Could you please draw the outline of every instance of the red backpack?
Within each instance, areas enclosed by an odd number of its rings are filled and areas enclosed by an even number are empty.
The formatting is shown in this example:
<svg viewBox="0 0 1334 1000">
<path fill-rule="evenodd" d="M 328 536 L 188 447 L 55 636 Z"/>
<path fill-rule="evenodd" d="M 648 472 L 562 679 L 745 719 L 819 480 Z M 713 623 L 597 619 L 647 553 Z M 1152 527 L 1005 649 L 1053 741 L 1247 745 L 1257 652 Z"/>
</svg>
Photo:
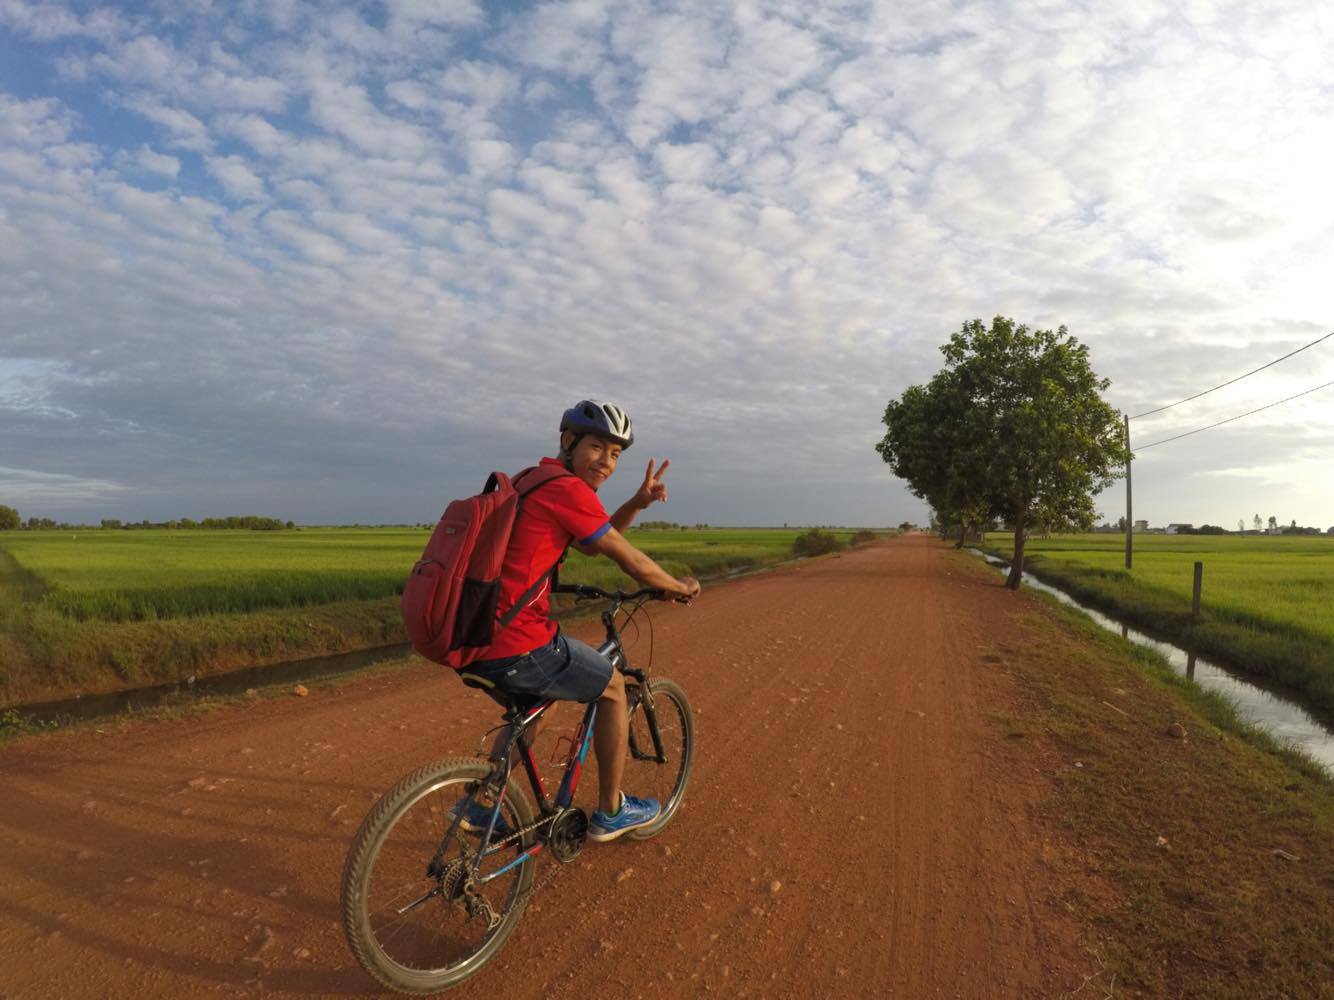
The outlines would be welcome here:
<svg viewBox="0 0 1334 1000">
<path fill-rule="evenodd" d="M 513 480 L 499 471 L 491 474 L 481 495 L 450 502 L 410 575 L 402 595 L 401 608 L 405 629 L 415 650 L 425 658 L 459 669 L 474 661 L 556 571 L 555 566 L 531 585 L 506 613 L 497 618 L 501 570 L 514 522 L 524 497 L 548 482 L 572 474 L 560 467 L 545 465 L 522 470 Z"/>
</svg>

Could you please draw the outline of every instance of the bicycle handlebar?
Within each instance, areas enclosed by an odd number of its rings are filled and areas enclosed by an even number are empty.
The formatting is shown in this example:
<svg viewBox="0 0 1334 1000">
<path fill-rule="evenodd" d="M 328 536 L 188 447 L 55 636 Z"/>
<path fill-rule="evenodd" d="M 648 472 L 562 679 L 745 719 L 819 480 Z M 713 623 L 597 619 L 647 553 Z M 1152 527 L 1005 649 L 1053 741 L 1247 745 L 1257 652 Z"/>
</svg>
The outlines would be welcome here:
<svg viewBox="0 0 1334 1000">
<path fill-rule="evenodd" d="M 657 599 L 662 599 L 666 592 L 660 589 L 652 588 L 643 588 L 635 592 L 615 591 L 608 591 L 592 585 L 584 584 L 561 584 L 552 589 L 554 593 L 571 593 L 578 597 L 607 599 L 619 603 L 624 603 L 646 597 Z"/>
</svg>

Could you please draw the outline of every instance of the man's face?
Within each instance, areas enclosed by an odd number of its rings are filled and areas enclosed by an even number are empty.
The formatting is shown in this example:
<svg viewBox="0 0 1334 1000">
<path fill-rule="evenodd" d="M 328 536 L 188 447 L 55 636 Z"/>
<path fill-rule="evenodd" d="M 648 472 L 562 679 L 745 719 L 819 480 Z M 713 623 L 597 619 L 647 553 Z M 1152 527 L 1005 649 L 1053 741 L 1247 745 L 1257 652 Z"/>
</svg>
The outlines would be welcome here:
<svg viewBox="0 0 1334 1000">
<path fill-rule="evenodd" d="M 585 434 L 574 449 L 571 458 L 572 472 L 596 491 L 614 472 L 622 450 L 620 445 L 591 434 Z"/>
</svg>

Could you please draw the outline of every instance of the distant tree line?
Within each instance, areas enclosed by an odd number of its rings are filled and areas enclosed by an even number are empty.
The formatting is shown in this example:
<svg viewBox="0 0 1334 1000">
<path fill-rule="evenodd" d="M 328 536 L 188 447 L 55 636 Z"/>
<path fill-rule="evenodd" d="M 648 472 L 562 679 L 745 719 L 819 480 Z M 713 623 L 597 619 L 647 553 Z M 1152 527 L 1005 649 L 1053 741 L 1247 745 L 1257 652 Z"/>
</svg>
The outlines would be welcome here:
<svg viewBox="0 0 1334 1000">
<path fill-rule="evenodd" d="M 150 522 L 146 520 L 138 522 L 122 522 L 117 519 L 103 519 L 99 525 L 105 529 L 139 530 L 152 529 L 219 529 L 264 531 L 290 529 L 295 527 L 294 521 L 249 515 L 217 518 L 210 517 L 197 520 L 186 518 L 162 522 Z"/>
<path fill-rule="evenodd" d="M 296 527 L 293 521 L 251 515 L 201 519 L 183 518 L 160 522 L 141 521 L 137 522 L 124 522 L 119 519 L 107 518 L 101 520 L 99 527 L 107 530 L 194 529 L 274 530 L 292 529 Z M 0 504 L 0 530 L 60 530 L 89 529 L 91 525 L 75 524 L 42 517 L 29 517 L 25 523 L 15 508 Z"/>
</svg>

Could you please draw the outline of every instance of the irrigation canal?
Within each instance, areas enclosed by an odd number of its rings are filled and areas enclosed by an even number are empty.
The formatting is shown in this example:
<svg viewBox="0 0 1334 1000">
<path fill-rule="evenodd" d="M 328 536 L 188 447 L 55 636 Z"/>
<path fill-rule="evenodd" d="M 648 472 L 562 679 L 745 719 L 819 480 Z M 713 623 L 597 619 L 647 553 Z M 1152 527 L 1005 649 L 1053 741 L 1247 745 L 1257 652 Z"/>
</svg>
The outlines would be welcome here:
<svg viewBox="0 0 1334 1000">
<path fill-rule="evenodd" d="M 383 661 L 407 655 L 411 649 L 410 644 L 403 643 L 337 654 L 282 662 L 168 684 L 10 707 L 24 717 L 40 723 L 64 723 L 144 710 L 203 696 L 225 696 L 242 694 L 249 689 L 278 684 L 292 684 L 329 677 L 361 669 Z"/>
<path fill-rule="evenodd" d="M 1061 590 L 1024 572 L 1023 582 L 1084 613 L 1100 626 L 1134 643 L 1153 649 L 1165 657 L 1176 672 L 1192 680 L 1203 688 L 1221 693 L 1234 702 L 1243 721 L 1261 726 L 1277 739 L 1290 743 L 1334 773 L 1334 731 L 1324 725 L 1301 706 L 1184 649 L 1136 630 L 1102 612 L 1082 604 Z M 1005 561 L 974 548 L 968 550 L 1007 574 L 1010 568 Z"/>
</svg>

